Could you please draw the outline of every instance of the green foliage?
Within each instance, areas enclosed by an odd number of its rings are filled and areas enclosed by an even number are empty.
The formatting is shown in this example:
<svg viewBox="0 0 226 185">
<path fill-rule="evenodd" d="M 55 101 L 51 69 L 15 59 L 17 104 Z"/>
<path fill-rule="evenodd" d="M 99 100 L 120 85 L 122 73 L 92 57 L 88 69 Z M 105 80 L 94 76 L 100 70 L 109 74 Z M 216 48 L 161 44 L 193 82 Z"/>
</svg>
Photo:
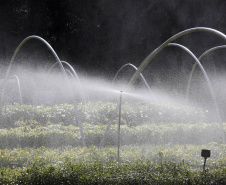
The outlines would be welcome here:
<svg viewBox="0 0 226 185">
<path fill-rule="evenodd" d="M 204 112 L 200 109 L 196 109 L 194 108 L 176 104 L 171 104 L 167 103 L 163 105 L 164 104 L 137 103 L 125 103 L 122 107 L 122 124 L 133 126 L 137 126 L 146 123 L 172 123 L 170 122 L 179 123 L 194 123 L 201 122 L 205 121 L 205 116 Z M 74 106 L 69 104 L 56 105 L 52 106 L 43 106 L 22 105 L 16 104 L 14 105 L 9 105 L 3 108 L 2 124 L 0 125 L 3 127 L 9 127 L 21 125 L 21 123 L 28 125 L 30 125 L 30 123 L 35 121 L 41 125 L 45 125 L 50 122 L 55 123 L 62 123 L 65 125 L 76 125 L 76 120 Z M 104 102 L 99 101 L 95 102 L 90 102 L 86 104 L 78 103 L 78 109 L 81 121 L 84 122 L 96 125 L 102 125 L 107 124 L 110 120 L 113 124 L 118 122 L 118 110 L 116 110 L 117 104 L 110 102 Z"/>
<path fill-rule="evenodd" d="M 115 162 L 117 161 L 117 147 L 105 147 L 101 148 L 94 146 L 84 148 L 80 147 L 65 146 L 63 147 L 53 149 L 44 147 L 34 148 L 22 148 L 4 149 L 0 150 L 0 168 L 7 168 L 26 167 L 34 163 L 39 165 L 54 164 L 60 164 L 66 161 L 74 163 L 80 161 L 84 161 L 88 163 L 95 161 L 100 161 L 108 163 Z M 226 158 L 224 149 L 225 145 L 213 144 L 212 143 L 207 145 L 174 145 L 170 144 L 164 145 L 151 145 L 131 146 L 121 146 L 120 155 L 120 160 L 122 163 L 126 163 L 138 161 L 143 160 L 150 160 L 154 163 L 161 163 L 165 160 L 171 161 L 173 163 L 189 164 L 194 168 L 198 168 L 202 167 L 203 163 L 203 158 L 200 156 L 201 152 L 200 148 L 207 148 L 211 150 L 211 157 L 207 161 L 207 167 L 210 169 L 216 169 L 224 167 L 226 162 Z"/>
<path fill-rule="evenodd" d="M 137 145 L 148 144 L 154 144 L 154 145 L 171 143 L 174 144 L 204 144 L 210 142 L 221 142 L 220 131 L 217 123 L 209 124 L 204 123 L 190 124 L 180 124 L 172 123 L 168 124 L 162 123 L 164 124 L 144 124 L 139 126 L 133 127 L 126 125 L 121 125 L 121 145 L 129 145 L 133 144 Z M 33 121 L 33 124 L 9 129 L 0 129 L 0 148 L 29 147 L 42 147 L 40 146 L 49 147 L 56 147 L 68 145 L 74 146 L 78 146 L 82 145 L 80 135 L 79 127 L 71 125 L 67 126 L 59 124 L 50 124 L 46 126 L 42 126 Z M 91 124 L 83 123 L 83 127 L 87 145 L 99 145 L 102 137 L 104 136 L 106 125 L 95 125 Z M 107 145 L 113 146 L 117 145 L 117 131 L 118 127 L 116 124 L 111 126 L 111 128 L 104 143 L 105 147 Z"/>
<path fill-rule="evenodd" d="M 67 161 L 58 165 L 38 165 L 34 163 L 26 168 L 8 169 L 1 169 L 0 183 L 3 184 L 210 184 L 224 184 L 226 180 L 224 176 L 226 170 L 225 168 L 210 170 L 205 174 L 204 174 L 201 169 L 190 170 L 189 165 L 177 164 L 173 164 L 169 161 L 165 160 L 160 164 L 153 164 L 152 161 L 146 160 L 143 161 L 139 161 L 127 163 L 108 163 L 97 161 L 89 163 L 82 161 L 74 163 L 68 162 Z"/>
<path fill-rule="evenodd" d="M 17 148 L 0 150 L 0 184 L 184 184 L 224 184 L 226 180 L 225 175 L 226 170 L 225 165 L 225 145 L 220 145 L 216 143 L 212 143 L 204 146 L 188 145 L 160 145 L 156 146 L 152 145 L 132 146 L 121 146 L 121 163 L 116 163 L 117 155 L 117 147 L 110 147 L 102 148 L 91 146 L 86 148 L 76 147 L 64 147 L 55 149 L 43 148 Z M 200 156 L 200 148 L 206 148 L 211 149 L 212 153 L 211 157 L 207 161 L 207 169 L 204 174 L 202 167 L 203 161 Z"/>
<path fill-rule="evenodd" d="M 117 134 L 118 110 L 116 110 L 117 104 L 109 102 L 90 102 L 86 104 L 78 104 L 79 114 L 83 123 L 83 127 L 87 145 L 89 147 L 81 148 L 81 138 L 79 128 L 75 123 L 76 119 L 73 105 L 68 104 L 51 106 L 41 106 L 21 105 L 17 104 L 3 108 L 3 112 L 2 123 L 0 131 L 0 184 L 224 184 L 226 180 L 224 175 L 226 171 L 225 166 L 226 161 L 225 156 L 225 145 L 219 144 L 220 140 L 218 124 L 214 123 L 207 124 L 202 122 L 205 118 L 204 114 L 201 110 L 180 106 L 171 105 L 167 104 L 163 105 L 158 105 L 142 103 L 125 103 L 122 107 L 122 115 L 121 138 L 120 159 L 121 163 L 116 163 L 117 159 Z M 204 174 L 202 168 L 202 159 L 200 159 L 200 148 L 207 148 L 212 151 L 210 160 L 208 158 L 208 167 Z M 110 121 L 112 125 L 105 141 L 105 147 L 101 148 L 97 147 L 105 132 L 106 126 Z M 210 144 L 201 146 L 191 144 L 203 144 L 211 142 Z"/>
</svg>

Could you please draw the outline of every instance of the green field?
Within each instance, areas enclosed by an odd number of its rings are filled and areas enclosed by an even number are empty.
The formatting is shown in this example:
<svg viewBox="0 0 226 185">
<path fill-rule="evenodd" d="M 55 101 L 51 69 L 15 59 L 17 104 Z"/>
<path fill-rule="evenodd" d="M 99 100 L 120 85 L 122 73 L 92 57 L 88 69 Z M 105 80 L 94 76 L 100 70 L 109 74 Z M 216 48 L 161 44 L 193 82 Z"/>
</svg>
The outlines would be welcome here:
<svg viewBox="0 0 226 185">
<path fill-rule="evenodd" d="M 222 143 L 219 127 L 218 123 L 206 123 L 206 112 L 199 109 L 179 105 L 169 104 L 160 105 L 141 103 L 123 103 L 122 110 L 121 143 L 120 154 L 120 162 L 117 162 L 117 128 L 118 116 L 116 108 L 116 103 L 108 102 L 91 102 L 84 105 L 78 103 L 78 108 L 84 131 L 87 147 L 82 147 L 79 128 L 75 121 L 73 105 L 68 104 L 51 106 L 41 106 L 21 105 L 17 104 L 3 108 L 3 114 L 1 118 L 0 141 L 0 184 L 226 184 L 226 145 Z M 203 171 L 203 164 L 204 160 L 201 156 L 201 149 L 207 149 L 211 150 L 211 157 L 207 159 L 206 167 Z M 107 125 L 111 125 L 110 129 L 102 147 L 99 146 L 100 142 L 104 135 Z M 223 124 L 225 129 L 226 129 L 226 124 Z"/>
</svg>

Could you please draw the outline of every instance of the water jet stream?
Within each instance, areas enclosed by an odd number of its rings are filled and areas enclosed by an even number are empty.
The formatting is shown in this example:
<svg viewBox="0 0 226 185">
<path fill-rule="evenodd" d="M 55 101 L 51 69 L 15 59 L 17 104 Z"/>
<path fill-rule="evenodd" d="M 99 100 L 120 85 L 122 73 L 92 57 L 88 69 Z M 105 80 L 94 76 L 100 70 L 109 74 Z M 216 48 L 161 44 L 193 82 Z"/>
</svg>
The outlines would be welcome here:
<svg viewBox="0 0 226 185">
<path fill-rule="evenodd" d="M 5 91 L 7 80 L 8 80 L 11 69 L 17 54 L 22 46 L 28 41 L 32 39 L 36 39 L 40 41 L 46 45 L 50 50 L 54 56 L 59 65 L 64 76 L 67 81 L 68 87 L 70 87 L 66 72 L 63 66 L 61 61 L 58 56 L 54 50 L 48 42 L 42 38 L 38 36 L 32 35 L 27 37 L 19 44 L 14 53 L 12 57 L 8 68 L 6 74 L 5 79 L 3 83 L 1 95 L 0 106 L 0 110 L 2 110 L 4 98 L 5 96 Z M 81 136 L 83 147 L 85 147 L 86 146 L 85 139 L 81 122 L 78 112 L 77 108 L 77 104 L 75 101 L 74 105 L 75 110 L 76 120 L 79 126 Z M 75 100 L 75 98 L 73 99 Z"/>
<path fill-rule="evenodd" d="M 218 120 L 221 132 L 221 136 L 223 141 L 224 144 L 225 142 L 225 137 L 223 125 L 219 109 L 216 99 L 215 93 L 214 93 L 212 85 L 207 74 L 205 70 L 198 59 L 197 58 L 189 49 L 182 45 L 174 43 L 169 43 L 168 46 L 173 46 L 178 47 L 182 49 L 188 53 L 195 61 L 197 65 L 198 65 L 202 72 L 206 81 L 212 97 Z"/>
<path fill-rule="evenodd" d="M 196 62 L 193 66 L 189 76 L 189 78 L 186 91 L 186 102 L 188 102 L 189 93 L 191 84 L 192 77 L 195 70 L 198 64 Z M 201 59 L 209 53 L 215 50 L 222 49 L 226 48 L 226 45 L 220 45 L 222 46 L 217 46 L 210 49 L 204 52 L 198 59 L 201 63 Z"/>
<path fill-rule="evenodd" d="M 20 81 L 18 76 L 16 75 L 12 75 L 14 76 L 10 76 L 16 78 L 18 89 L 20 101 L 21 106 L 23 103 L 23 102 L 21 90 Z"/>
<path fill-rule="evenodd" d="M 80 82 L 79 77 L 78 76 L 74 69 L 69 63 L 65 61 L 61 61 L 61 63 L 66 65 L 68 68 L 69 66 L 69 68 L 72 72 L 74 76 L 78 82 L 79 84 Z M 57 62 L 53 64 L 48 71 L 49 72 L 60 63 L 58 62 Z"/>
<path fill-rule="evenodd" d="M 123 69 L 127 66 L 131 66 L 133 68 L 137 71 L 138 69 L 136 66 L 130 63 L 126 63 L 128 64 L 123 65 L 117 72 L 114 77 L 112 81 L 112 84 L 114 84 L 118 76 L 118 75 L 122 69 Z M 140 73 L 140 77 L 141 77 L 145 85 L 150 92 L 152 92 L 150 87 L 142 74 L 143 73 Z"/>
<path fill-rule="evenodd" d="M 20 104 L 22 105 L 23 104 L 23 100 L 21 91 L 21 87 L 19 77 L 17 75 L 13 75 L 8 78 L 14 78 L 16 79 L 17 86 L 18 88 L 19 100 Z M 8 79 L 8 80 L 9 80 L 10 79 Z M 3 80 L 3 82 L 4 82 L 4 81 Z M 3 101 L 4 101 L 4 100 L 3 99 Z M 2 103 L 3 105 L 3 102 Z"/>
<path fill-rule="evenodd" d="M 147 56 L 138 68 L 130 80 L 130 82 L 128 84 L 128 88 L 134 83 L 140 74 L 156 55 L 170 43 L 177 39 L 178 38 L 185 35 L 189 34 L 190 33 L 203 31 L 201 32 L 207 32 L 212 33 L 226 40 L 226 35 L 221 32 L 214 29 L 209 28 L 205 27 L 194 27 L 196 28 L 191 28 L 178 33 L 167 40 L 152 52 Z"/>
<path fill-rule="evenodd" d="M 186 35 L 193 32 L 198 32 L 202 31 L 203 32 L 207 32 L 212 33 L 226 40 L 226 35 L 221 32 L 211 28 L 203 27 L 194 27 L 196 28 L 191 28 L 178 33 L 167 40 L 152 52 L 147 56 L 138 68 L 130 80 L 127 86 L 127 88 L 130 88 L 131 86 L 137 79 L 140 74 L 156 55 L 163 49 L 168 46 L 168 44 L 172 42 L 178 38 L 182 36 Z M 214 101 L 215 107 L 219 122 L 222 134 L 221 133 L 223 141 L 225 144 L 225 137 L 222 122 L 220 117 L 219 110 L 218 106 L 216 105 L 215 96 L 211 89 L 210 88 L 211 94 L 212 96 Z M 201 70 L 203 68 L 202 66 L 196 57 L 194 56 L 197 60 L 200 65 Z M 208 77 L 206 74 L 204 74 L 205 78 Z M 212 84 L 208 84 L 209 88 L 210 86 Z"/>
<path fill-rule="evenodd" d="M 75 82 L 76 80 L 78 84 L 78 88 L 79 94 L 81 98 L 81 99 L 85 104 L 86 100 L 86 97 L 85 99 L 84 92 L 82 90 L 82 86 L 79 78 L 76 72 L 72 66 L 67 62 L 65 61 L 61 61 L 61 63 L 67 65 L 65 66 L 69 67 L 70 70 L 67 71 L 70 72 L 71 76 L 75 79 Z M 56 63 L 52 65 L 48 71 L 49 72 L 60 63 L 56 62 Z"/>
<path fill-rule="evenodd" d="M 67 69 L 65 69 L 65 70 L 69 77 L 70 76 L 73 78 L 74 77 L 71 71 Z"/>
</svg>

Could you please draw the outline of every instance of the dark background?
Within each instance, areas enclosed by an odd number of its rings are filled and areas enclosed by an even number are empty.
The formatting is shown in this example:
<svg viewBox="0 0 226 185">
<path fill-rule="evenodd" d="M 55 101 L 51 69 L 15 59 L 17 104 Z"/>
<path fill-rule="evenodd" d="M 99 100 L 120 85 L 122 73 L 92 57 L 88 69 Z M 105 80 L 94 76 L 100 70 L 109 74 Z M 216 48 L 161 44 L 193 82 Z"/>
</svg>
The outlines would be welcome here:
<svg viewBox="0 0 226 185">
<path fill-rule="evenodd" d="M 77 72 L 97 76 L 103 76 L 107 79 L 112 79 L 119 68 L 124 64 L 131 63 L 138 67 L 148 54 L 166 40 L 175 34 L 186 29 L 194 27 L 210 27 L 226 33 L 226 0 L 124 0 L 40 0 L 36 1 L 32 0 L 0 0 L 0 58 L 2 64 L 8 65 L 13 53 L 20 42 L 26 37 L 30 35 L 37 35 L 49 42 L 56 52 L 61 60 L 71 63 Z M 149 84 L 158 84 L 159 81 L 165 81 L 172 78 L 172 82 L 183 76 L 187 78 L 192 66 L 194 62 L 188 55 L 179 49 L 173 48 L 165 48 L 154 60 L 143 73 L 148 80 Z M 217 45 L 225 44 L 226 42 L 212 34 L 206 33 L 193 33 L 176 40 L 176 42 L 183 44 L 189 48 L 198 57 L 206 50 Z M 16 60 L 23 61 L 29 61 L 29 65 L 36 67 L 42 65 L 46 65 L 46 61 L 53 59 L 52 55 L 44 45 L 37 41 L 29 41 L 18 56 Z M 224 71 L 226 66 L 225 52 L 222 50 L 206 57 L 206 70 L 210 69 L 210 73 L 217 70 Z M 133 71 L 126 73 L 132 75 Z"/>
</svg>

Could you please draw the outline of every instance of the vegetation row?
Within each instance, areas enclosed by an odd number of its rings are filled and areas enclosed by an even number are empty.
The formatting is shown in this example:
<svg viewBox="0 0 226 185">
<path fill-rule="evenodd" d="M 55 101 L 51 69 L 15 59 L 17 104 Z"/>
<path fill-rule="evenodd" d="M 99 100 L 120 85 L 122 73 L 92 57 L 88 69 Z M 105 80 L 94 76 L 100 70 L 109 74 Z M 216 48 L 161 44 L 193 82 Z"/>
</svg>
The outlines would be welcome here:
<svg viewBox="0 0 226 185">
<path fill-rule="evenodd" d="M 153 164 L 151 160 L 140 161 L 136 162 L 124 163 L 108 163 L 97 161 L 91 163 L 83 162 L 79 162 L 75 163 L 67 162 L 57 165 L 40 165 L 34 164 L 25 168 L 7 169 L 0 169 L 0 184 L 44 184 L 89 184 L 165 184 L 225 184 L 226 182 L 225 176 L 226 168 L 213 169 L 213 170 L 192 169 L 186 164 L 173 164 L 169 161 L 165 160 L 158 164 Z"/>
<path fill-rule="evenodd" d="M 221 144 L 220 131 L 217 123 L 205 124 L 207 123 L 185 124 L 178 124 L 174 123 L 168 124 L 162 123 L 164 124 L 144 124 L 139 126 L 133 127 L 126 125 L 121 125 L 121 145 L 129 145 L 133 144 L 137 145 L 146 144 L 154 144 L 154 145 L 170 143 L 175 144 L 202 144 L 215 141 Z M 25 123 L 22 121 L 16 122 L 17 125 L 23 125 L 23 126 L 7 129 L 0 129 L 0 148 L 29 147 L 39 147 L 43 146 L 48 147 L 56 147 L 68 145 L 75 146 L 81 146 L 81 137 L 79 127 L 72 125 L 66 126 L 59 124 L 52 124 L 45 126 L 40 125 L 38 122 L 31 120 Z M 83 123 L 83 127 L 87 146 L 94 145 L 98 146 L 104 136 L 106 125 L 96 125 Z M 107 134 L 104 145 L 114 146 L 117 145 L 117 124 L 111 126 L 110 130 Z"/>
<path fill-rule="evenodd" d="M 133 103 L 124 103 L 122 106 L 122 123 L 131 126 L 137 126 L 146 122 L 151 123 L 168 123 L 172 122 L 177 123 L 191 123 L 204 122 L 206 118 L 205 112 L 201 109 L 176 104 L 164 103 L 166 104 L 161 104 L 139 103 L 135 102 Z M 52 106 L 48 106 L 40 105 L 42 106 L 24 105 L 15 104 L 6 106 L 2 109 L 1 124 L 0 126 L 3 128 L 9 128 L 15 126 L 15 122 L 19 120 L 22 121 L 30 120 L 34 120 L 38 122 L 43 125 L 49 122 L 58 123 L 64 123 L 64 125 L 68 125 L 72 124 L 76 125 L 76 121 L 74 105 L 68 104 L 56 105 Z M 90 102 L 86 104 L 78 103 L 78 111 L 80 118 L 82 122 L 88 123 L 96 125 L 103 125 L 112 122 L 113 124 L 118 122 L 118 116 L 117 103 L 109 102 L 104 102 L 99 101 L 95 102 Z"/>
<path fill-rule="evenodd" d="M 69 104 L 49 106 L 42 106 L 22 105 L 16 104 L 3 107 L 2 111 L 0 133 L 0 184 L 226 184 L 225 176 L 226 170 L 225 145 L 221 143 L 219 127 L 217 123 L 204 123 L 206 114 L 203 110 L 184 106 L 173 105 L 167 103 L 163 105 L 140 103 L 123 103 L 122 110 L 121 143 L 120 154 L 120 163 L 117 162 L 117 142 L 118 116 L 117 103 L 111 102 L 90 102 L 86 104 L 78 104 L 79 115 L 81 119 L 84 131 L 87 147 L 82 149 L 80 130 L 76 122 L 74 106 Z M 206 170 L 202 169 L 203 158 L 200 157 L 200 150 L 204 148 L 211 149 L 211 158 L 209 158 Z M 106 129 L 107 124 L 111 124 L 111 128 L 107 135 L 104 145 L 106 147 L 98 147 Z M 211 143 L 207 145 L 201 144 Z"/>
<path fill-rule="evenodd" d="M 108 163 L 112 163 L 117 161 L 117 147 L 99 147 L 95 146 L 85 147 L 86 148 L 81 147 L 63 146 L 64 147 L 53 148 L 39 147 L 4 149 L 0 149 L 0 168 L 14 168 L 19 167 L 23 168 L 31 165 L 34 163 L 38 165 L 54 165 L 61 164 L 66 161 L 68 162 L 75 163 L 79 161 L 84 161 L 88 163 L 91 163 L 95 161 L 100 161 Z M 208 148 L 211 152 L 211 157 L 207 161 L 207 167 L 210 169 L 217 169 L 223 167 L 225 167 L 226 161 L 225 145 L 213 142 L 206 145 L 174 145 L 170 144 L 162 145 L 139 145 L 141 146 L 129 145 L 121 146 L 120 151 L 120 162 L 124 163 L 128 163 L 138 161 L 149 160 L 153 163 L 161 163 L 161 161 L 166 160 L 170 161 L 173 163 L 178 163 L 189 164 L 193 168 L 199 168 L 203 166 L 203 159 L 200 154 L 201 154 L 201 149 Z"/>
</svg>

